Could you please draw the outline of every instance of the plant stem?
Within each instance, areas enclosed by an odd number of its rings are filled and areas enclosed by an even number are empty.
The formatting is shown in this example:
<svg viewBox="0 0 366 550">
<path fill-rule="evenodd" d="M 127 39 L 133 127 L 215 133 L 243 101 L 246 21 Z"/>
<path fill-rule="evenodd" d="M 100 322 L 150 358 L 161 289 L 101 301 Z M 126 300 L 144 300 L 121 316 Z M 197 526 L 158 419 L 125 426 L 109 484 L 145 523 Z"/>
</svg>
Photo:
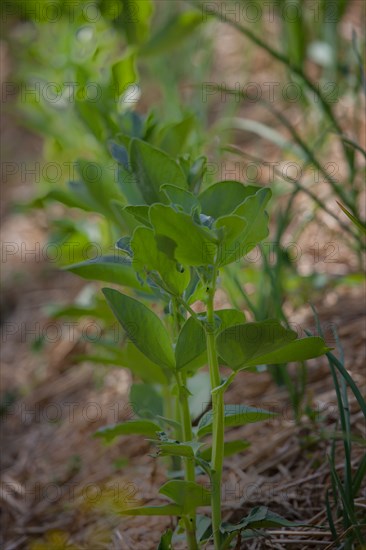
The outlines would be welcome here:
<svg viewBox="0 0 366 550">
<path fill-rule="evenodd" d="M 186 387 L 186 374 L 178 372 L 177 379 L 179 386 L 179 398 L 181 421 L 183 428 L 183 441 L 192 441 L 193 437 L 191 419 L 188 400 L 188 391 Z M 194 514 L 188 516 L 185 520 L 187 542 L 189 550 L 194 550 L 198 549 L 196 538 L 196 519 Z M 184 459 L 185 467 L 185 479 L 189 482 L 195 482 L 195 464 L 194 459 L 187 457 Z"/>
<path fill-rule="evenodd" d="M 213 392 L 221 383 L 220 373 L 216 347 L 215 325 L 214 312 L 214 301 L 217 273 L 216 267 L 213 273 L 212 285 L 208 292 L 207 307 L 207 324 L 206 335 L 208 359 L 210 374 L 212 397 L 213 431 L 212 449 L 211 470 L 212 492 L 211 500 L 212 508 L 212 525 L 215 549 L 219 550 L 221 543 L 220 527 L 221 525 L 221 486 L 223 463 L 224 433 L 224 410 L 223 389 Z"/>
<path fill-rule="evenodd" d="M 193 441 L 193 436 L 191 418 L 188 399 L 189 394 L 186 386 L 187 382 L 187 378 L 185 372 L 177 372 L 176 376 L 178 387 L 178 401 L 181 425 L 182 425 L 182 431 L 183 441 Z M 188 550 L 198 550 L 198 547 L 196 537 L 196 518 L 194 514 L 184 518 Z M 195 461 L 189 457 L 184 458 L 185 470 L 185 480 L 189 482 L 195 482 Z M 175 329 L 178 336 L 180 329 L 180 325 L 178 313 L 178 301 L 174 300 L 173 305 L 173 309 L 175 324 Z"/>
</svg>

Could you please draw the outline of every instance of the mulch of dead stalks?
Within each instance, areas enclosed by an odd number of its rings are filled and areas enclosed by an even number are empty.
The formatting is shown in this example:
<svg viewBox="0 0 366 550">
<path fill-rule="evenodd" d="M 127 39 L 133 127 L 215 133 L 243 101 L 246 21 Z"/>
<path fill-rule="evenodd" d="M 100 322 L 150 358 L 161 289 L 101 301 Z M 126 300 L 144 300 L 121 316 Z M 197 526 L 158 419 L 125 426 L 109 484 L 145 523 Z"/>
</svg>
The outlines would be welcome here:
<svg viewBox="0 0 366 550">
<path fill-rule="evenodd" d="M 110 447 L 93 438 L 94 431 L 103 425 L 131 418 L 128 393 L 131 377 L 125 369 L 99 367 L 86 362 L 77 365 L 73 357 L 83 351 L 85 344 L 81 343 L 82 327 L 76 327 L 72 337 L 50 338 L 42 351 L 35 344 L 40 332 L 51 322 L 43 310 L 49 302 L 70 302 L 84 285 L 71 275 L 59 273 L 43 262 L 27 263 L 28 276 L 22 281 L 21 292 L 15 292 L 11 280 L 24 266 L 8 262 L 5 271 L 5 284 L 13 289 L 5 302 L 5 328 L 7 332 L 2 351 L 2 392 L 11 402 L 2 421 L 2 484 L 1 493 L 3 550 L 30 549 L 91 549 L 148 550 L 156 548 L 162 531 L 175 523 L 171 518 L 126 518 L 118 515 L 118 508 L 138 502 L 160 502 L 156 497 L 159 486 L 167 479 L 164 464 L 151 456 L 151 449 L 142 437 L 123 437 Z M 304 402 L 312 414 L 305 415 L 295 424 L 287 390 L 275 385 L 269 373 L 240 373 L 227 394 L 227 403 L 242 403 L 267 408 L 278 413 L 275 420 L 246 426 L 228 432 L 228 439 L 246 439 L 252 444 L 247 450 L 225 461 L 223 492 L 223 515 L 225 520 L 236 522 L 257 505 L 265 505 L 290 520 L 307 523 L 307 527 L 269 529 L 264 537 L 243 543 L 242 548 L 311 549 L 334 548 L 326 520 L 325 492 L 331 486 L 327 455 L 330 451 L 331 437 L 339 422 L 335 391 L 326 359 L 308 361 L 308 377 Z M 366 393 L 364 296 L 359 286 L 339 288 L 317 304 L 322 327 L 336 327 L 344 349 L 347 368 L 362 392 Z M 3 230 L 22 240 L 37 224 L 34 220 L 20 216 L 11 218 Z M 359 407 L 350 393 L 351 425 L 354 436 L 365 437 L 365 428 Z M 309 308 L 304 308 L 295 319 L 301 327 L 316 330 Z M 341 477 L 344 464 L 341 442 L 338 442 L 336 468 Z M 356 469 L 363 451 L 355 446 L 351 465 Z M 355 505 L 365 508 L 366 487 L 363 488 Z M 330 328 L 326 333 L 330 345 L 335 346 Z M 22 328 L 34 329 L 28 334 Z M 339 532 L 342 536 L 342 527 L 339 519 Z"/>
</svg>

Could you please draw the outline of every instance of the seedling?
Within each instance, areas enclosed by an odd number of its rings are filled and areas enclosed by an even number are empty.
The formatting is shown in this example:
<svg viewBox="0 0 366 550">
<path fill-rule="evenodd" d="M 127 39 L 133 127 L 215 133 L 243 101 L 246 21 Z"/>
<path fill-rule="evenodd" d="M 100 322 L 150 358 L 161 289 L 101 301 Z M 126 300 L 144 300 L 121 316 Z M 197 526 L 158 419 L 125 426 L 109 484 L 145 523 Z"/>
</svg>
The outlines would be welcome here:
<svg viewBox="0 0 366 550">
<path fill-rule="evenodd" d="M 225 442 L 225 428 L 271 419 L 274 413 L 244 405 L 224 405 L 224 394 L 240 370 L 255 371 L 257 366 L 307 360 L 322 355 L 327 349 L 321 337 L 298 338 L 295 332 L 284 327 L 275 319 L 258 322 L 246 322 L 244 312 L 234 309 L 215 310 L 214 299 L 222 268 L 238 261 L 268 235 L 268 217 L 265 210 L 271 195 L 270 189 L 244 185 L 237 181 L 217 182 L 201 192 L 199 179 L 193 177 L 196 163 L 175 160 L 162 151 L 139 139 L 131 139 L 128 149 L 117 144 L 114 153 L 120 159 L 131 186 L 128 193 L 130 204 L 119 207 L 119 215 L 133 227 L 130 235 L 123 235 L 116 245 L 120 255 L 73 267 L 72 270 L 88 276 L 113 267 L 114 280 L 131 289 L 145 292 L 145 302 L 112 288 L 102 289 L 106 300 L 128 337 L 124 361 L 136 373 L 136 364 L 150 373 L 150 383 L 133 384 L 131 397 L 138 418 L 102 429 L 96 434 L 109 440 L 124 434 L 142 434 L 155 444 L 159 456 L 172 458 L 174 465 L 184 464 L 184 471 L 163 485 L 159 492 L 171 501 L 163 506 L 145 506 L 122 509 L 124 515 L 164 515 L 180 517 L 179 526 L 185 530 L 188 548 L 197 549 L 212 536 L 216 550 L 228 548 L 236 535 L 245 529 L 288 524 L 285 520 L 261 507 L 254 510 L 236 526 L 222 523 L 221 490 L 224 456 L 242 451 L 248 444 L 242 441 Z M 212 404 L 195 427 L 193 420 L 197 413 L 197 396 L 203 381 L 208 386 Z M 211 505 L 212 521 L 197 514 L 197 508 Z M 199 299 L 205 303 L 205 312 L 198 314 L 192 305 Z M 206 486 L 196 482 L 197 473 L 207 475 Z M 226 378 L 221 374 L 220 365 L 228 366 L 232 373 Z M 165 315 L 159 317 L 154 310 L 159 303 Z M 154 308 L 146 305 L 149 295 L 153 298 Z M 208 365 L 209 377 L 199 370 Z M 162 540 L 166 544 L 171 534 L 166 533 Z M 206 441 L 210 434 L 213 438 L 210 447 Z"/>
</svg>

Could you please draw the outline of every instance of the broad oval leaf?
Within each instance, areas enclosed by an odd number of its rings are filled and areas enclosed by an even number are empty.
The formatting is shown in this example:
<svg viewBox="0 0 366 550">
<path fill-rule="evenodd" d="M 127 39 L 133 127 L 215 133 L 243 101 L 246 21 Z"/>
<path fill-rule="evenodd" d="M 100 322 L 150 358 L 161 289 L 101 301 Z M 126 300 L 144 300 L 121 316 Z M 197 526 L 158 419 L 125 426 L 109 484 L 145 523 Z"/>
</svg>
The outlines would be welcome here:
<svg viewBox="0 0 366 550">
<path fill-rule="evenodd" d="M 175 350 L 176 364 L 178 369 L 187 368 L 187 370 L 195 370 L 203 365 L 207 362 L 206 345 L 206 333 L 202 323 L 198 321 L 193 317 L 189 317 L 182 328 L 178 338 Z M 243 323 L 245 320 L 245 316 L 243 312 L 232 309 L 215 310 L 215 316 L 219 324 L 214 329 L 220 332 L 230 327 Z"/>
<path fill-rule="evenodd" d="M 214 227 L 218 230 L 220 242 L 218 249 L 217 258 L 217 262 L 219 266 L 225 265 L 235 261 L 238 262 L 243 256 L 242 239 L 248 225 L 246 219 L 233 215 L 228 216 L 224 216 L 216 220 Z"/>
<path fill-rule="evenodd" d="M 199 198 L 202 208 L 203 213 L 216 219 L 220 217 L 232 214 L 237 207 L 246 199 L 250 196 L 255 194 L 261 188 L 254 186 L 245 186 L 240 181 L 228 180 L 215 183 L 202 192 Z"/>
<path fill-rule="evenodd" d="M 294 341 L 276 350 L 269 353 L 263 354 L 248 362 L 246 366 L 255 366 L 261 364 L 278 364 L 299 361 L 303 361 L 321 356 L 330 350 L 326 345 L 323 339 L 319 337 L 309 337 Z"/>
<path fill-rule="evenodd" d="M 168 185 L 164 185 L 160 188 L 165 194 L 170 202 L 174 205 L 178 207 L 187 214 L 191 214 L 194 209 L 200 212 L 200 204 L 196 196 L 189 191 L 169 184 Z"/>
<path fill-rule="evenodd" d="M 184 442 L 170 441 L 162 442 L 157 445 L 158 449 L 158 456 L 177 456 L 189 458 L 193 459 L 197 453 L 198 449 L 204 444 L 196 441 Z"/>
<path fill-rule="evenodd" d="M 102 281 L 121 285 L 141 290 L 141 283 L 139 282 L 129 259 L 116 254 L 117 255 L 111 255 L 103 256 L 68 266 L 63 268 L 85 279 Z"/>
<path fill-rule="evenodd" d="M 136 419 L 103 427 L 98 429 L 93 436 L 104 439 L 108 444 L 117 437 L 124 435 L 141 435 L 152 438 L 156 436 L 156 433 L 160 431 L 161 427 L 156 423 L 150 420 L 144 419 L 143 420 Z"/>
<path fill-rule="evenodd" d="M 276 320 L 267 320 L 262 322 L 252 323 L 238 324 L 221 332 L 217 338 L 217 345 L 219 354 L 232 370 L 238 370 L 252 364 L 261 356 L 275 351 L 295 340 L 297 336 L 296 332 L 285 328 Z M 260 360 L 254 364 L 261 364 Z"/>
<path fill-rule="evenodd" d="M 146 384 L 141 383 L 137 384 L 132 384 L 129 397 L 132 409 L 136 415 L 142 418 L 154 418 L 163 415 L 163 400 L 161 396 L 152 384 Z"/>
<path fill-rule="evenodd" d="M 163 534 L 161 537 L 157 550 L 172 550 L 172 542 L 173 532 L 171 529 L 167 529 Z"/>
<path fill-rule="evenodd" d="M 275 413 L 265 410 L 249 406 L 241 405 L 225 405 L 224 410 L 224 423 L 225 427 L 234 427 L 265 420 L 274 416 L 275 416 Z M 200 437 L 212 432 L 213 418 L 214 414 L 212 410 L 206 413 L 201 419 L 198 425 L 198 430 L 197 435 Z"/>
<path fill-rule="evenodd" d="M 178 505 L 183 509 L 183 513 L 188 514 L 195 511 L 197 507 L 210 505 L 211 495 L 209 491 L 204 487 L 194 482 L 178 480 L 171 480 L 166 483 L 159 489 L 159 493 L 165 495 Z"/>
<path fill-rule="evenodd" d="M 178 266 L 177 262 L 171 259 L 165 254 L 159 250 L 157 244 L 153 230 L 146 227 L 137 227 L 134 233 L 131 242 L 131 247 L 133 251 L 133 266 L 136 271 L 146 277 L 150 271 L 156 271 L 160 276 L 165 285 L 170 292 L 176 295 L 181 295 L 189 284 L 190 278 L 190 270 L 182 266 Z"/>
<path fill-rule="evenodd" d="M 191 216 L 183 212 L 177 212 L 170 206 L 159 204 L 155 204 L 150 207 L 150 220 L 155 232 L 158 243 L 158 247 L 170 257 L 183 264 L 194 266 L 200 266 L 212 264 L 215 258 L 217 249 L 217 239 L 208 229 L 195 223 Z"/>
<path fill-rule="evenodd" d="M 129 205 L 124 208 L 124 211 L 133 216 L 137 222 L 144 225 L 148 227 L 152 227 L 151 226 L 149 219 L 149 207 L 146 205 Z"/>
<path fill-rule="evenodd" d="M 186 321 L 181 330 L 178 338 L 175 350 L 176 365 L 178 370 L 189 366 L 191 369 L 198 368 L 204 364 L 206 356 L 206 334 L 201 322 L 197 321 L 194 317 L 190 317 Z M 197 367 L 193 362 L 197 359 Z"/>
<path fill-rule="evenodd" d="M 269 232 L 268 225 L 268 216 L 265 209 L 271 197 L 272 193 L 270 189 L 266 188 L 261 188 L 253 195 L 249 197 L 240 205 L 234 210 L 233 214 L 243 218 L 246 220 L 247 224 L 243 232 L 238 239 L 243 256 L 247 254 L 260 242 L 267 237 Z"/>
<path fill-rule="evenodd" d="M 234 525 L 230 524 L 223 524 L 222 529 L 224 532 L 229 533 L 242 530 L 246 528 L 253 529 L 257 529 L 275 527 L 285 527 L 304 526 L 305 524 L 301 522 L 296 522 L 290 521 L 275 513 L 270 511 L 266 506 L 257 506 L 251 510 L 249 514 L 238 524 Z"/>
<path fill-rule="evenodd" d="M 250 442 L 243 440 L 237 440 L 224 443 L 224 457 L 228 457 L 241 452 L 246 449 L 250 446 Z M 208 462 L 211 460 L 212 451 L 212 447 L 209 447 L 199 452 L 199 457 Z"/>
<path fill-rule="evenodd" d="M 94 344 L 106 351 L 101 359 L 107 360 L 107 363 L 117 365 L 122 368 L 127 368 L 136 376 L 146 383 L 156 383 L 164 385 L 168 383 L 168 375 L 172 373 L 168 372 L 160 365 L 153 362 L 147 357 L 131 342 L 125 343 L 122 348 L 117 343 L 97 342 Z M 110 311 L 109 307 L 106 302 L 106 305 Z M 98 360 L 98 356 L 94 359 Z M 104 364 L 102 360 L 100 364 Z"/>
<path fill-rule="evenodd" d="M 125 330 L 132 343 L 145 355 L 153 362 L 169 369 L 175 369 L 175 360 L 170 338 L 162 322 L 158 316 L 140 302 L 113 289 L 104 288 L 103 291 L 108 303 L 116 317 Z"/>
<path fill-rule="evenodd" d="M 147 205 L 158 202 L 166 202 L 166 197 L 160 190 L 161 185 L 170 183 L 187 190 L 188 185 L 184 174 L 177 162 L 164 152 L 143 141 L 136 139 L 132 139 L 130 147 L 130 163 L 137 182 L 137 185 Z"/>
</svg>

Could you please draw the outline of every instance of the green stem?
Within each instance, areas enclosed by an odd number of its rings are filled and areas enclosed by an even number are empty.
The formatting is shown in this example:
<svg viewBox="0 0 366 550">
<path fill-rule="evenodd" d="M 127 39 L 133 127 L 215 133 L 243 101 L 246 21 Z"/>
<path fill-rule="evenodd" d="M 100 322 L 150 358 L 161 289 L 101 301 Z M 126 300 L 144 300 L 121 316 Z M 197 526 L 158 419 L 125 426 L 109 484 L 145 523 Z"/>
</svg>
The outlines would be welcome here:
<svg viewBox="0 0 366 550">
<path fill-rule="evenodd" d="M 187 380 L 186 374 L 182 372 L 177 372 L 176 376 L 178 387 L 178 402 L 181 425 L 182 425 L 182 431 L 183 441 L 193 441 L 193 436 L 191 418 L 188 399 Z M 188 549 L 191 550 L 198 550 L 198 547 L 196 537 L 196 518 L 194 514 L 186 516 L 184 519 Z M 189 482 L 195 482 L 195 464 L 194 459 L 187 457 L 184 459 L 185 469 L 185 480 Z M 173 309 L 175 324 L 175 329 L 178 336 L 180 329 L 180 325 L 178 311 L 178 301 L 174 300 L 173 305 Z"/>
<path fill-rule="evenodd" d="M 211 470 L 212 492 L 211 500 L 212 508 L 212 524 L 215 549 L 219 550 L 221 543 L 220 527 L 221 525 L 221 487 L 223 464 L 224 432 L 224 402 L 223 398 L 224 388 L 216 389 L 220 386 L 221 382 L 216 345 L 214 310 L 214 299 L 217 273 L 217 269 L 214 268 L 212 286 L 208 291 L 207 308 L 207 323 L 206 336 L 209 368 L 210 374 L 212 398 L 213 424 L 212 456 L 211 463 Z"/>
<path fill-rule="evenodd" d="M 193 436 L 190 412 L 188 398 L 188 392 L 186 386 L 186 374 L 178 372 L 177 379 L 179 386 L 179 398 L 181 421 L 183 428 L 183 441 L 192 441 Z M 196 518 L 194 514 L 190 515 L 184 520 L 186 529 L 187 542 L 189 550 L 197 550 L 198 548 L 196 537 Z M 189 482 L 195 482 L 195 464 L 194 459 L 187 457 L 184 459 L 185 467 L 185 479 Z"/>
</svg>

